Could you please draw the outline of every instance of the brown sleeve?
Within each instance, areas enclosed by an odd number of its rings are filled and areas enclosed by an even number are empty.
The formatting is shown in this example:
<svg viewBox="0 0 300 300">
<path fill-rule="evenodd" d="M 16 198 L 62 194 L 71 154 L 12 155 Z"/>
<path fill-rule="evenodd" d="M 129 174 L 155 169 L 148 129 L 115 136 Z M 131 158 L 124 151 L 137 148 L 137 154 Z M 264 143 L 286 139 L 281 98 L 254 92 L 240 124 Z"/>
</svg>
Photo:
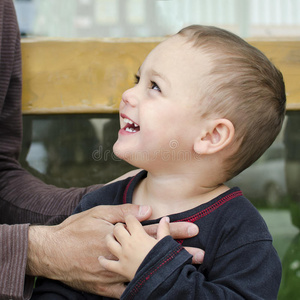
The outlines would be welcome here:
<svg viewBox="0 0 300 300">
<path fill-rule="evenodd" d="M 19 165 L 18 158 L 20 150 L 22 134 L 21 109 L 21 95 L 22 81 L 20 39 L 18 26 L 12 0 L 0 0 L 0 224 L 36 223 L 43 224 L 47 222 L 52 224 L 60 222 L 69 215 L 86 192 L 97 188 L 96 186 L 78 189 L 74 188 L 68 189 L 60 189 L 53 186 L 49 186 L 32 176 Z M 32 278 L 25 277 L 28 239 L 28 224 L 21 225 L 0 225 L 0 299 L 29 299 L 32 289 Z"/>
<path fill-rule="evenodd" d="M 0 278 L 0 299 L 28 299 L 30 298 L 33 286 L 34 278 L 29 276 L 25 277 L 26 261 L 26 255 L 22 255 L 23 252 L 28 253 L 23 249 L 27 249 L 28 225 L 0 225 L 0 232 L 1 241 L 0 248 L 0 263 L 1 267 Z"/>
<path fill-rule="evenodd" d="M 63 189 L 48 185 L 37 179 L 26 171 L 19 165 L 18 160 L 21 145 L 22 131 L 21 102 L 22 80 L 20 38 L 18 26 L 12 1 L 10 0 L 2 0 L 0 3 L 0 116 L 0 207 L 1 211 L 0 218 L 0 223 L 14 224 L 17 223 L 46 223 L 44 222 L 56 223 L 60 222 L 69 215 L 85 193 L 89 190 L 95 189 L 97 187 Z"/>
</svg>

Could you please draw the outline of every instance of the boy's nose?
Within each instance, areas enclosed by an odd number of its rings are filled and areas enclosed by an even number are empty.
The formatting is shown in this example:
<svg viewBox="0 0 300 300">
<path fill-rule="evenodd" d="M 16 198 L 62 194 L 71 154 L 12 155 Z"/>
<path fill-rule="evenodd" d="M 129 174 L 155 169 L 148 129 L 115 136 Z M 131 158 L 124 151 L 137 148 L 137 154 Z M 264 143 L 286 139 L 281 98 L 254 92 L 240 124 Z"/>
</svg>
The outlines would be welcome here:
<svg viewBox="0 0 300 300">
<path fill-rule="evenodd" d="M 137 105 L 138 99 L 137 101 L 137 96 L 134 90 L 136 90 L 133 88 L 135 87 L 131 88 L 125 91 L 122 96 L 122 102 L 123 100 L 124 104 L 127 104 L 133 106 L 133 107 Z"/>
</svg>

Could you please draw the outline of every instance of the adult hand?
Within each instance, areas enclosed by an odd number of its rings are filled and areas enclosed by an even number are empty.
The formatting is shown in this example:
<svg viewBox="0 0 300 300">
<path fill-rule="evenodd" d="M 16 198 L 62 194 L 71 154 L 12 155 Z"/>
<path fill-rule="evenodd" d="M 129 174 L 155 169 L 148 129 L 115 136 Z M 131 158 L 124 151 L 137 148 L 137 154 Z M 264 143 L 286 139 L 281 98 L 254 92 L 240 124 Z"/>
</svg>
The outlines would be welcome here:
<svg viewBox="0 0 300 300">
<path fill-rule="evenodd" d="M 199 228 L 194 224 L 187 222 L 175 222 L 169 224 L 170 234 L 174 239 L 184 239 L 192 237 L 197 235 L 199 231 Z M 193 254 L 192 263 L 195 264 L 202 264 L 204 257 L 205 253 L 202 249 L 191 247 L 184 247 L 192 256 Z M 152 224 L 154 225 L 150 225 L 144 226 L 145 231 L 151 236 L 155 238 L 157 238 L 157 232 L 159 224 Z"/>
<path fill-rule="evenodd" d="M 111 297 L 119 297 L 124 289 L 123 283 L 126 279 L 113 273 L 105 271 L 100 265 L 98 261 L 99 254 L 110 257 L 104 241 L 105 236 L 112 232 L 115 223 L 123 221 L 126 215 L 133 214 L 138 220 L 142 221 L 146 219 L 151 215 L 151 211 L 150 207 L 141 207 L 134 205 L 122 205 L 120 206 L 98 206 L 78 214 L 72 215 L 59 225 L 53 226 L 30 226 L 29 232 L 27 270 L 27 275 L 41 276 L 56 280 L 59 280 L 77 289 Z"/>
<path fill-rule="evenodd" d="M 146 220 L 151 214 L 151 208 L 147 206 L 140 206 L 127 204 L 118 206 L 98 206 L 79 214 L 73 215 L 60 224 L 55 226 L 31 226 L 29 230 L 27 273 L 28 275 L 41 276 L 61 281 L 77 289 L 105 296 L 117 298 L 121 296 L 125 288 L 124 283 L 126 279 L 119 275 L 107 271 L 99 264 L 98 259 L 99 256 L 111 257 L 104 241 L 105 237 L 113 232 L 114 224 L 124 221 L 126 215 L 133 215 L 140 221 Z M 196 228 L 195 233 L 198 232 L 197 226 L 190 223 L 182 223 L 182 227 L 177 222 L 175 230 L 179 225 L 180 230 L 179 235 L 175 235 L 174 238 L 187 238 L 192 236 L 188 232 L 193 233 L 192 228 Z M 155 227 L 150 228 L 151 234 L 155 234 Z M 173 233 L 174 228 L 170 227 Z"/>
</svg>

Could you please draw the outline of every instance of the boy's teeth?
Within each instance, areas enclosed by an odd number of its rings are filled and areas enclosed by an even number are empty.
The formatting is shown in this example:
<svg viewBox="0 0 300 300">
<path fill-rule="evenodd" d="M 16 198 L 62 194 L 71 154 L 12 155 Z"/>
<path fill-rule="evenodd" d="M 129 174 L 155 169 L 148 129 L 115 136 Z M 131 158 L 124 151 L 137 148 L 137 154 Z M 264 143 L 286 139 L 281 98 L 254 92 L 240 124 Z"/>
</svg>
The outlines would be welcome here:
<svg viewBox="0 0 300 300">
<path fill-rule="evenodd" d="M 134 125 L 134 127 L 139 127 L 139 125 L 138 125 L 132 121 L 127 118 L 125 118 L 123 119 L 125 123 L 132 125 Z"/>
<path fill-rule="evenodd" d="M 124 122 L 127 123 L 132 124 L 134 123 L 130 120 L 126 118 L 124 118 Z"/>
<path fill-rule="evenodd" d="M 127 127 L 126 129 L 125 127 L 125 131 L 130 132 L 135 132 L 137 131 L 132 128 Z"/>
</svg>

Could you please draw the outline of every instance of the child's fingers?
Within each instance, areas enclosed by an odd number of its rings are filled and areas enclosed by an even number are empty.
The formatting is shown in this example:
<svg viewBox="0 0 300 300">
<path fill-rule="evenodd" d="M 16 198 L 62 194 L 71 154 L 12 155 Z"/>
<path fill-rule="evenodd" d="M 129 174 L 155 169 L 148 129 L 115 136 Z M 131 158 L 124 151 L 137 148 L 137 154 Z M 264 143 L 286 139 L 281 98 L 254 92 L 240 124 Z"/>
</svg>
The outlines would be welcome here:
<svg viewBox="0 0 300 300">
<path fill-rule="evenodd" d="M 121 253 L 122 253 L 122 247 L 118 241 L 116 241 L 116 240 L 112 234 L 110 234 L 106 236 L 106 243 L 107 247 L 111 254 L 112 254 L 116 257 L 119 258 Z"/>
<path fill-rule="evenodd" d="M 168 235 L 170 235 L 170 221 L 169 217 L 163 217 L 160 221 L 158 226 L 157 233 L 157 240 L 161 240 L 163 238 Z"/>
<path fill-rule="evenodd" d="M 102 267 L 108 271 L 113 272 L 119 274 L 119 272 L 118 272 L 120 267 L 119 266 L 119 261 L 110 260 L 105 258 L 106 257 L 100 256 L 99 255 L 98 260 L 99 262 Z"/>
<path fill-rule="evenodd" d="M 127 229 L 131 235 L 132 234 L 135 232 L 133 231 L 140 231 L 142 230 L 144 232 L 143 226 L 141 224 L 136 218 L 136 217 L 132 215 L 129 215 L 125 217 L 126 227 L 127 225 Z"/>
<path fill-rule="evenodd" d="M 116 240 L 122 245 L 123 241 L 130 236 L 129 232 L 128 231 L 123 223 L 118 223 L 114 226 L 113 233 L 113 234 Z"/>
</svg>

